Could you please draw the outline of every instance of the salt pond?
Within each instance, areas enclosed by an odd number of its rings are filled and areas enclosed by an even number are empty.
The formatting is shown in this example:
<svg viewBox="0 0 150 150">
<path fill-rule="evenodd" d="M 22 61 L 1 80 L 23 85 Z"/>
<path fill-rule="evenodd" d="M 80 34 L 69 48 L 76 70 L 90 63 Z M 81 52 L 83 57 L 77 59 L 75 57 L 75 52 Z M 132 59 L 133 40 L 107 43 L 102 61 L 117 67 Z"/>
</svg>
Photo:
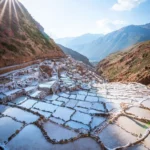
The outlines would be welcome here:
<svg viewBox="0 0 150 150">
<path fill-rule="evenodd" d="M 27 123 L 31 123 L 35 121 L 40 117 L 29 112 L 16 108 L 9 108 L 2 113 L 5 115 L 7 115 L 11 117 L 14 117 L 18 120 L 23 122 L 24 121 Z"/>
<path fill-rule="evenodd" d="M 15 130 L 20 130 L 20 129 L 23 125 L 24 124 L 15 121 L 8 117 L 3 117 L 1 118 L 0 119 L 0 143 L 8 140 L 9 137 L 17 131 Z"/>
</svg>

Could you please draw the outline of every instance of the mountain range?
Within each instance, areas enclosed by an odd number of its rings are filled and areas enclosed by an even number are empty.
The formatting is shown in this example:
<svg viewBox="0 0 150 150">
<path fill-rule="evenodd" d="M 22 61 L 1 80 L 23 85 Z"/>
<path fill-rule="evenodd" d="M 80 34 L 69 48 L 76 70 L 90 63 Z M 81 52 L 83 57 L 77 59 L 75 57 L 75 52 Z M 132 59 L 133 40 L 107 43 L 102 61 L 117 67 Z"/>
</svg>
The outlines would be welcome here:
<svg viewBox="0 0 150 150">
<path fill-rule="evenodd" d="M 55 42 L 64 46 L 72 49 L 78 51 L 76 52 L 81 52 L 82 50 L 82 48 L 83 46 L 92 42 L 95 40 L 99 39 L 98 38 L 103 36 L 103 34 L 92 34 L 88 33 L 83 35 L 75 37 L 70 37 L 55 39 Z"/>
<path fill-rule="evenodd" d="M 97 68 L 97 72 L 101 75 L 108 79 L 110 81 L 116 81 L 135 82 L 139 82 L 146 85 L 150 85 L 150 41 L 145 41 L 147 42 L 142 42 L 132 46 L 122 51 L 114 53 L 110 55 L 104 59 L 98 64 Z"/>
<path fill-rule="evenodd" d="M 79 40 L 81 42 L 74 42 L 72 39 L 71 41 L 71 45 L 70 42 L 66 37 L 65 42 L 68 48 L 71 48 L 79 52 L 87 57 L 91 60 L 94 60 L 99 61 L 103 59 L 110 54 L 126 48 L 133 45 L 134 44 L 145 41 L 150 40 L 150 23 L 143 25 L 132 25 L 124 27 L 116 31 L 110 33 L 103 36 L 99 35 L 100 36 L 94 39 L 90 42 L 89 41 L 86 43 L 81 40 Z M 78 38 L 77 36 L 76 41 L 78 41 Z M 90 37 L 90 34 L 89 35 Z M 83 37 L 84 39 L 84 36 Z M 58 42 L 59 44 L 59 41 Z M 63 43 L 62 44 L 63 46 Z"/>
</svg>

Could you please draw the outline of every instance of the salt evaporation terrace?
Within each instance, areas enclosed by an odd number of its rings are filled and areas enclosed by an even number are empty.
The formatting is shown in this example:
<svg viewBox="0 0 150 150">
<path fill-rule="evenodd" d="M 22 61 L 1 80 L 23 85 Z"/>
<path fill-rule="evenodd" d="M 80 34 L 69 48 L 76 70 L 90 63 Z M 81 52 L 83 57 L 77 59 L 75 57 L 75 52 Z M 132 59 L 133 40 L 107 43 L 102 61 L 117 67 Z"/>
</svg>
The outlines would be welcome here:
<svg viewBox="0 0 150 150">
<path fill-rule="evenodd" d="M 91 68 L 69 57 L 68 58 L 56 60 L 46 60 L 25 68 L 1 75 L 0 80 L 0 145 L 0 149 L 21 150 L 50 150 L 94 150 L 111 149 L 146 150 L 150 149 L 150 89 L 141 84 L 135 83 L 107 83 L 100 77 L 95 74 Z"/>
</svg>

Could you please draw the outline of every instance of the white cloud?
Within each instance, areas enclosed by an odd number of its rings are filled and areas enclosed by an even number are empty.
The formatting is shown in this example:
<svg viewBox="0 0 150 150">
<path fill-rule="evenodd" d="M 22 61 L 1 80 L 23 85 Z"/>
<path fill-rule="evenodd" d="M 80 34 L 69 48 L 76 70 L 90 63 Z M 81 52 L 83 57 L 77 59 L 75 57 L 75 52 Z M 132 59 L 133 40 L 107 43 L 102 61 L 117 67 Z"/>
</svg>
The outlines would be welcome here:
<svg viewBox="0 0 150 150">
<path fill-rule="evenodd" d="M 112 6 L 112 9 L 116 11 L 123 11 L 130 10 L 136 7 L 140 4 L 146 1 L 147 0 L 117 0 L 117 3 Z"/>
<path fill-rule="evenodd" d="M 120 28 L 128 24 L 124 21 L 122 20 L 116 20 L 104 19 L 100 19 L 102 20 L 98 20 L 96 23 L 98 27 L 101 31 L 101 33 L 105 34 L 111 32 Z"/>
</svg>

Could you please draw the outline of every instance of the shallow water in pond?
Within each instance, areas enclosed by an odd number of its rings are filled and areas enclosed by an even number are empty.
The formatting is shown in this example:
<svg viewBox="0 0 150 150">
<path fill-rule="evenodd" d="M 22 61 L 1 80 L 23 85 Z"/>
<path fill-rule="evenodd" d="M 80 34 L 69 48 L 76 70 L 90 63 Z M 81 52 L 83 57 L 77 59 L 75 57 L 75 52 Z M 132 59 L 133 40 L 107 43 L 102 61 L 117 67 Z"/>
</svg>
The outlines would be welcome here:
<svg viewBox="0 0 150 150">
<path fill-rule="evenodd" d="M 139 121 L 134 119 L 131 119 L 127 117 L 123 116 L 122 116 L 118 118 L 117 122 L 119 125 L 120 126 L 127 131 L 131 133 L 137 134 L 139 137 L 139 135 L 144 133 L 146 130 L 146 129 L 150 127 L 150 125 Z"/>
<path fill-rule="evenodd" d="M 49 118 L 51 114 L 52 113 L 46 112 L 32 108 L 31 110 L 35 112 L 37 112 L 42 115 L 46 118 Z"/>
<path fill-rule="evenodd" d="M 148 108 L 150 108 L 150 100 L 145 100 L 147 101 L 143 101 L 142 104 L 143 105 Z"/>
<path fill-rule="evenodd" d="M 29 112 L 16 108 L 9 108 L 2 114 L 7 115 L 11 117 L 15 117 L 18 121 L 25 121 L 27 123 L 31 123 L 35 121 L 40 117 Z"/>
<path fill-rule="evenodd" d="M 71 120 L 70 119 L 71 116 L 74 112 L 74 110 L 68 108 L 60 107 L 53 113 L 53 115 L 54 117 L 59 118 L 65 121 Z"/>
<path fill-rule="evenodd" d="M 77 104 L 77 106 L 79 106 L 85 108 L 91 108 L 92 104 L 93 103 L 83 101 L 79 101 Z"/>
<path fill-rule="evenodd" d="M 91 120 L 92 117 L 90 115 L 82 113 L 77 111 L 72 117 L 71 119 L 75 121 L 80 122 L 84 124 L 89 124 Z"/>
<path fill-rule="evenodd" d="M 105 111 L 103 104 L 99 103 L 94 103 L 91 108 L 94 109 L 102 111 Z"/>
<path fill-rule="evenodd" d="M 85 101 L 94 102 L 98 102 L 99 98 L 98 100 L 98 97 L 91 96 L 87 96 L 85 100 Z"/>
<path fill-rule="evenodd" d="M 55 100 L 60 96 L 54 95 L 49 95 L 44 98 L 49 101 Z"/>
<path fill-rule="evenodd" d="M 27 97 L 26 96 L 23 96 L 19 97 L 12 101 L 12 103 L 19 104 L 27 100 Z"/>
<path fill-rule="evenodd" d="M 7 147 L 11 149 L 12 150 L 33 150 L 33 149 L 37 150 L 44 149 L 42 150 L 47 150 L 51 149 L 52 144 L 48 143 L 41 132 L 39 128 L 34 125 L 29 125 L 27 126 L 16 136 L 7 144 Z"/>
<path fill-rule="evenodd" d="M 9 106 L 1 105 L 0 106 L 0 113 L 6 112 L 5 111 L 9 108 L 11 108 Z"/>
<path fill-rule="evenodd" d="M 136 107 L 132 107 L 130 108 L 125 112 L 131 113 L 137 116 L 144 118 L 150 119 L 150 110 L 148 110 Z"/>
<path fill-rule="evenodd" d="M 52 112 L 54 112 L 56 110 L 58 106 L 46 103 L 42 102 L 38 102 L 38 103 L 33 106 L 33 107 L 38 109 L 47 111 Z"/>
<path fill-rule="evenodd" d="M 104 145 L 111 149 L 112 149 L 119 146 L 123 146 L 129 143 L 130 142 L 135 142 L 137 138 L 134 136 L 125 131 L 116 125 L 112 124 L 113 125 L 108 125 L 100 134 L 99 136 Z"/>
<path fill-rule="evenodd" d="M 36 100 L 28 99 L 28 100 L 24 102 L 20 105 L 19 106 L 29 109 L 36 103 L 38 102 Z"/>
<path fill-rule="evenodd" d="M 91 123 L 91 128 L 93 129 L 98 126 L 106 120 L 106 118 L 102 117 L 98 117 L 94 116 Z"/>
<path fill-rule="evenodd" d="M 76 99 L 79 100 L 84 101 L 86 96 L 84 95 L 77 95 Z"/>
<path fill-rule="evenodd" d="M 101 150 L 100 145 L 94 140 L 90 138 L 81 138 L 73 142 L 70 142 L 66 144 L 52 144 L 46 141 L 44 137 L 39 128 L 38 128 L 34 125 L 28 125 L 16 136 L 7 144 L 8 149 L 15 150 Z M 37 135 L 33 137 L 33 135 Z"/>
<path fill-rule="evenodd" d="M 82 129 L 89 130 L 89 127 L 88 126 L 81 123 L 79 123 L 74 121 L 70 121 L 66 123 L 66 125 L 74 129 Z"/>
<path fill-rule="evenodd" d="M 43 126 L 45 131 L 47 132 L 48 136 L 52 139 L 56 139 L 58 141 L 68 139 L 75 137 L 79 136 L 78 135 L 76 132 L 69 130 L 61 126 L 50 122 L 45 122 Z"/>
<path fill-rule="evenodd" d="M 1 118 L 0 119 L 0 142 L 2 142 L 7 141 L 10 136 L 16 132 L 16 130 L 19 130 L 23 125 L 24 124 L 15 121 L 8 117 L 3 117 Z"/>
</svg>

